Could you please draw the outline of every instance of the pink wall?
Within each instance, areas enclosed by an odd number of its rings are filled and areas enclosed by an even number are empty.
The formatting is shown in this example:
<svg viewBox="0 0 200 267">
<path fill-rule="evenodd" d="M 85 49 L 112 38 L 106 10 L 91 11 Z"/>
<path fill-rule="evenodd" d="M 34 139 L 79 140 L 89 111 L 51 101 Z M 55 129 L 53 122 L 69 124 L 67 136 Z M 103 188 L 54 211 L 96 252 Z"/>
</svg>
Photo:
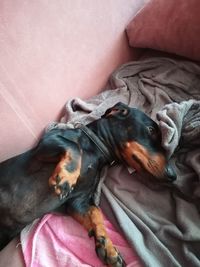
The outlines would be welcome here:
<svg viewBox="0 0 200 267">
<path fill-rule="evenodd" d="M 34 143 L 42 129 L 58 115 L 67 99 L 77 96 L 86 98 L 99 92 L 105 84 L 111 72 L 120 64 L 130 60 L 133 56 L 133 52 L 129 49 L 124 31 L 127 24 L 136 12 L 144 5 L 145 0 L 66 0 L 58 0 L 54 1 L 44 0 L 31 1 L 15 0 L 0 0 L 0 119 L 2 123 L 0 138 L 0 161 L 24 151 Z"/>
</svg>

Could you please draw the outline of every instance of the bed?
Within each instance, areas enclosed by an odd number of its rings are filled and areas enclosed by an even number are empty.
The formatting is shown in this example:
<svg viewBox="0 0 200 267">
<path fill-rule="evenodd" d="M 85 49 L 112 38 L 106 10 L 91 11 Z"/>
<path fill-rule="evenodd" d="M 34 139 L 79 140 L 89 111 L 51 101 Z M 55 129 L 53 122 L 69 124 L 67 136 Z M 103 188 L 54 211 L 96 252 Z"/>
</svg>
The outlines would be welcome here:
<svg viewBox="0 0 200 267">
<path fill-rule="evenodd" d="M 200 89 L 199 42 L 200 30 L 198 14 L 199 0 L 193 0 L 188 3 L 183 0 L 172 1 L 151 0 L 142 9 L 128 24 L 126 31 L 130 47 L 144 48 L 138 60 L 128 60 L 113 71 L 103 92 L 95 92 L 92 97 L 85 98 L 81 96 L 72 98 L 67 101 L 62 114 L 57 121 L 47 125 L 46 132 L 56 127 L 72 127 L 77 122 L 87 123 L 101 116 L 106 109 L 119 101 L 140 108 L 157 121 L 162 133 L 162 143 L 179 177 L 174 186 L 153 184 L 137 173 L 122 166 L 114 166 L 103 170 L 100 183 L 96 195 L 96 200 L 100 205 L 103 211 L 107 228 L 114 242 L 124 256 L 128 266 L 148 266 L 152 267 L 179 266 L 200 266 L 200 222 L 200 186 L 199 182 L 200 156 Z M 95 254 L 92 241 L 81 227 L 69 217 L 65 217 L 55 214 L 48 214 L 24 229 L 19 237 L 14 240 L 0 253 L 0 266 L 92 266 L 102 266 Z"/>
</svg>

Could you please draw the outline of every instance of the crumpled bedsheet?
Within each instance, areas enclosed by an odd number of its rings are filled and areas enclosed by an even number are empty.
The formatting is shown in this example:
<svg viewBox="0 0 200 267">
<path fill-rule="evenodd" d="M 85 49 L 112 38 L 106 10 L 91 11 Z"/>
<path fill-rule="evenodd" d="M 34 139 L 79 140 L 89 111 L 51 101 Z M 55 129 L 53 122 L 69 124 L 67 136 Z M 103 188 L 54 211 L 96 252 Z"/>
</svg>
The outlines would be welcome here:
<svg viewBox="0 0 200 267">
<path fill-rule="evenodd" d="M 34 223 L 26 227 L 21 234 L 21 242 L 25 266 L 30 267 L 101 267 L 105 266 L 98 258 L 95 252 L 95 246 L 93 238 L 89 238 L 87 231 L 77 222 L 72 217 L 55 214 L 47 214 L 42 218 L 34 221 Z M 131 248 L 123 237 L 123 236 L 119 234 L 110 222 L 105 218 L 104 218 L 106 229 L 113 242 L 123 255 L 128 267 L 142 267 L 141 263 L 138 257 Z"/>
</svg>

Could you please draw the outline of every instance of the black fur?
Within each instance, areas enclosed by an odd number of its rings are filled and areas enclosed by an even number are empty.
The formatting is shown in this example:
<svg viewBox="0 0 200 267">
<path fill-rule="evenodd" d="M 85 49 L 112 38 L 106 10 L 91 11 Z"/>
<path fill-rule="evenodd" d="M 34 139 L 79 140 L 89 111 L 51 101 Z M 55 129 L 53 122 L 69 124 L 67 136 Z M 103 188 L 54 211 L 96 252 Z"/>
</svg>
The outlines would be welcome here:
<svg viewBox="0 0 200 267">
<path fill-rule="evenodd" d="M 40 217 L 49 212 L 56 211 L 60 206 L 64 205 L 69 212 L 85 213 L 93 202 L 94 193 L 99 180 L 99 174 L 102 168 L 108 161 L 105 156 L 83 132 L 81 129 L 55 129 L 45 133 L 36 147 L 25 153 L 0 163 L 0 248 L 2 248 L 28 224 L 36 218 Z M 115 161 L 127 162 L 121 155 L 121 151 L 125 143 L 133 140 L 139 143 L 152 154 L 164 154 L 161 144 L 161 137 L 157 124 L 139 110 L 129 108 L 125 105 L 121 103 L 108 110 L 102 118 L 88 125 L 88 126 L 104 143 L 112 153 Z M 73 150 L 75 156 L 71 164 L 68 168 L 68 172 L 73 172 L 76 167 L 76 155 L 81 157 L 82 161 L 81 166 L 81 174 L 74 188 L 68 197 L 60 200 L 59 196 L 55 194 L 54 189 L 49 187 L 49 179 L 60 159 L 67 149 Z M 70 186 L 66 183 L 63 190 L 70 191 Z M 164 178 L 169 178 L 165 172 L 162 173 Z M 149 131 L 151 126 L 154 132 Z"/>
</svg>

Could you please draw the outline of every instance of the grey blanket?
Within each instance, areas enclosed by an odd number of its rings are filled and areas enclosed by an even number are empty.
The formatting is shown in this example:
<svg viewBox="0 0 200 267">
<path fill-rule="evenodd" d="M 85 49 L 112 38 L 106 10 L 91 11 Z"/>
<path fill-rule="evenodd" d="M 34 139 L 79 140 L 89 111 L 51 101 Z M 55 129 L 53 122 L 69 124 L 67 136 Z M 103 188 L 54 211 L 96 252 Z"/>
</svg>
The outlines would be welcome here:
<svg viewBox="0 0 200 267">
<path fill-rule="evenodd" d="M 191 197 L 197 205 L 182 198 L 176 191 L 164 186 L 156 186 L 150 183 L 144 183 L 145 177 L 141 178 L 139 174 L 135 172 L 131 173 L 123 166 L 113 166 L 112 168 L 103 170 L 100 184 L 97 193 L 96 199 L 98 203 L 101 191 L 101 207 L 113 222 L 120 227 L 130 244 L 137 252 L 145 266 L 158 267 L 181 266 L 179 267 L 200 266 L 200 214 L 198 210 L 198 203 L 200 204 L 200 79 L 200 66 L 188 61 L 179 61 L 168 58 L 150 58 L 136 62 L 131 62 L 122 66 L 114 72 L 110 80 L 110 89 L 116 90 L 107 90 L 87 101 L 76 98 L 70 101 L 66 105 L 65 115 L 59 124 L 53 124 L 49 127 L 72 127 L 77 122 L 87 123 L 100 117 L 106 109 L 119 101 L 141 109 L 158 122 L 162 133 L 163 146 L 166 150 L 173 164 L 178 175 L 176 186 L 184 195 Z"/>
</svg>

